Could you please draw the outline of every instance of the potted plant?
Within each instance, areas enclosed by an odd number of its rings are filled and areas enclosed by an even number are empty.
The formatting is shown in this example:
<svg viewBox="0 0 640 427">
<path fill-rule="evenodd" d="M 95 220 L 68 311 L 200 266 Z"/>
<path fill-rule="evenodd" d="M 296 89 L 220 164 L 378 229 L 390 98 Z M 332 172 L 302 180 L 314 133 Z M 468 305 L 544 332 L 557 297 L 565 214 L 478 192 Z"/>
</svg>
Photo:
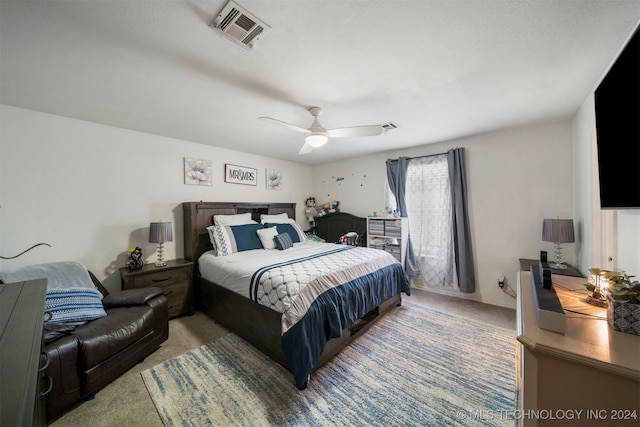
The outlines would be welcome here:
<svg viewBox="0 0 640 427">
<path fill-rule="evenodd" d="M 623 271 L 614 272 L 605 270 L 601 270 L 599 274 L 607 283 L 606 295 L 608 300 L 607 319 L 610 326 L 615 330 L 633 334 L 640 335 L 640 283 L 631 281 L 634 276 L 629 276 Z"/>
</svg>

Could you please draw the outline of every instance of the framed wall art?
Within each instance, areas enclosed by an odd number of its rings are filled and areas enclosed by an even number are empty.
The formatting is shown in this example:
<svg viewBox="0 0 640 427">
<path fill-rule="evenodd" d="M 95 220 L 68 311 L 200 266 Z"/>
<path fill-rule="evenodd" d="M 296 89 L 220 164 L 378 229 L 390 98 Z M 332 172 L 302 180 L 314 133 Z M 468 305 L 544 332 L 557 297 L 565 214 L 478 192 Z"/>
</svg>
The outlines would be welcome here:
<svg viewBox="0 0 640 427">
<path fill-rule="evenodd" d="M 257 186 L 257 169 L 241 166 L 229 164 L 225 164 L 225 182 L 230 183 Z"/>
<path fill-rule="evenodd" d="M 212 164 L 211 160 L 196 159 L 188 157 L 184 157 L 184 184 L 191 185 L 212 186 Z"/>
<path fill-rule="evenodd" d="M 282 190 L 282 171 L 275 169 L 266 169 L 266 188 L 269 190 Z"/>
</svg>

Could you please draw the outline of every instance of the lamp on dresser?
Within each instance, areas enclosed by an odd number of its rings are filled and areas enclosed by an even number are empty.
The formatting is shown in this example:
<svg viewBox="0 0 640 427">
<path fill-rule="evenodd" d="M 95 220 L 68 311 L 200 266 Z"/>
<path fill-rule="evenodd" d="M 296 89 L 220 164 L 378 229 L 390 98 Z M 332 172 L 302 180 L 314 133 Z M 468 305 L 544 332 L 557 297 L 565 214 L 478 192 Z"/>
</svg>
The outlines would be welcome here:
<svg viewBox="0 0 640 427">
<path fill-rule="evenodd" d="M 157 243 L 157 261 L 154 265 L 158 267 L 167 265 L 163 257 L 163 243 L 172 241 L 172 222 L 150 222 L 149 243 Z"/>
<path fill-rule="evenodd" d="M 542 238 L 543 241 L 554 243 L 554 251 L 556 256 L 556 260 L 554 263 L 550 263 L 550 267 L 554 269 L 566 269 L 567 267 L 562 261 L 562 254 L 561 243 L 572 243 L 575 241 L 573 221 L 572 219 L 544 219 L 543 223 Z"/>
</svg>

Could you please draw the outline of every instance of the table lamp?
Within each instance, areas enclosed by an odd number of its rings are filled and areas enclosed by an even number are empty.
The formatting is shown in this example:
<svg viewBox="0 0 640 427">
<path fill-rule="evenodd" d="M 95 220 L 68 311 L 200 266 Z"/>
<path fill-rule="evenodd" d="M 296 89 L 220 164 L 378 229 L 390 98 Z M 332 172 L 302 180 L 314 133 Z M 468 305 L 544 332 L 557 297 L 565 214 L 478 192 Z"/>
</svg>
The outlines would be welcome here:
<svg viewBox="0 0 640 427">
<path fill-rule="evenodd" d="M 573 223 L 572 219 L 544 219 L 543 223 L 542 240 L 548 242 L 553 242 L 555 246 L 554 250 L 556 257 L 555 263 L 550 263 L 549 266 L 554 269 L 566 269 L 567 267 L 562 261 L 562 254 L 561 243 L 573 243 L 575 240 Z"/>
<path fill-rule="evenodd" d="M 163 243 L 172 241 L 172 222 L 150 222 L 149 243 L 157 243 L 157 261 L 154 265 L 158 267 L 162 266 L 166 266 L 163 256 Z"/>
</svg>

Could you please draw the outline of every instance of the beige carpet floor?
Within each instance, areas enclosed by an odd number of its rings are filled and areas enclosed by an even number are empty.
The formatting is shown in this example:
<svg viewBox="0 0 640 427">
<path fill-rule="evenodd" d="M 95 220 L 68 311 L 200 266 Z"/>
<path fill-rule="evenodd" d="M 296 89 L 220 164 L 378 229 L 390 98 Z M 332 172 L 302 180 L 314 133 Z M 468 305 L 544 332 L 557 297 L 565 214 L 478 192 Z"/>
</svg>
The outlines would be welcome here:
<svg viewBox="0 0 640 427">
<path fill-rule="evenodd" d="M 52 423 L 52 427 L 79 426 L 163 427 L 163 423 L 158 415 L 140 374 L 141 372 L 162 362 L 208 343 L 229 332 L 202 313 L 191 315 L 170 320 L 169 339 L 155 352 L 112 383 L 96 394 L 95 399 L 84 402 Z M 515 335 L 515 310 L 481 304 L 476 302 L 413 289 L 411 297 L 402 296 L 415 304 L 428 306 L 434 309 L 471 318 L 483 322 L 513 330 Z"/>
<path fill-rule="evenodd" d="M 93 400 L 84 402 L 51 424 L 56 427 L 71 426 L 75 427 L 84 426 L 101 427 L 99 426 L 144 427 L 163 426 L 140 375 L 141 372 L 164 361 L 180 355 L 191 349 L 197 348 L 218 338 L 229 332 L 214 322 L 203 313 L 197 313 L 192 316 L 186 316 L 170 320 L 169 325 L 169 339 L 157 350 L 122 376 L 97 393 Z"/>
</svg>

